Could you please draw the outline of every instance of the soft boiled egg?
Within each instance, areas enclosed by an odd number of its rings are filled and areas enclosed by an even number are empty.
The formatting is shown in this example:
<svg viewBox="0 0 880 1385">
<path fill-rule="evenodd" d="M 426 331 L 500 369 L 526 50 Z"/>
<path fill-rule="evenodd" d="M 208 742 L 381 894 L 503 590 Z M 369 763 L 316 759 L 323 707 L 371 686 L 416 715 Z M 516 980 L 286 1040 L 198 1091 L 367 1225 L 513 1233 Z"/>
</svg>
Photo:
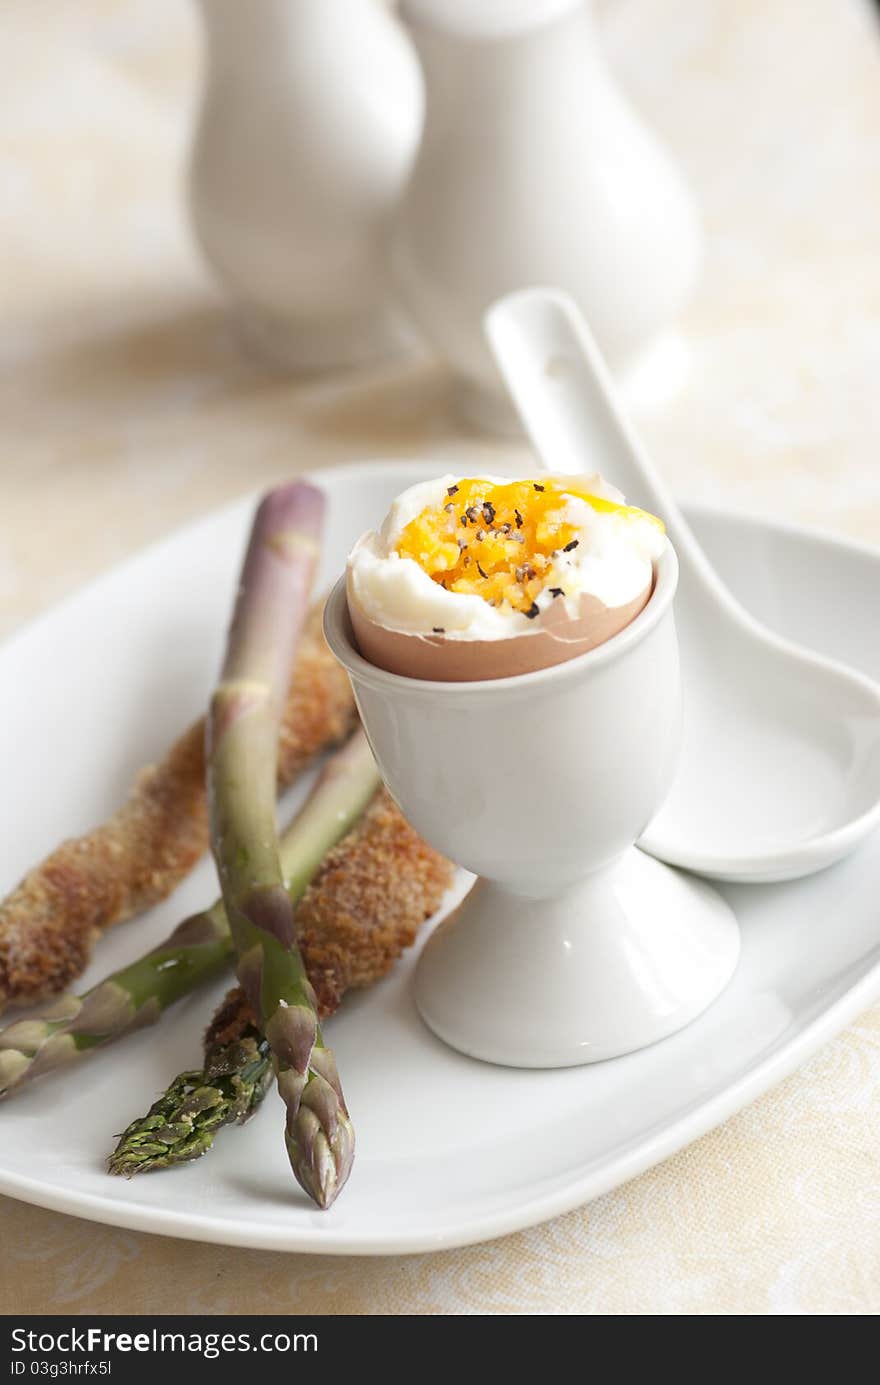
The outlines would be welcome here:
<svg viewBox="0 0 880 1385">
<path fill-rule="evenodd" d="M 443 681 L 487 680 L 517 675 L 554 665 L 594 648 L 622 630 L 645 606 L 653 588 L 653 566 L 666 541 L 662 522 L 646 512 L 626 505 L 623 496 L 600 477 L 546 475 L 533 481 L 485 477 L 458 478 L 450 475 L 411 487 L 396 500 L 380 529 L 366 533 L 353 548 L 347 568 L 347 595 L 354 636 L 363 656 L 378 667 L 407 677 Z"/>
</svg>

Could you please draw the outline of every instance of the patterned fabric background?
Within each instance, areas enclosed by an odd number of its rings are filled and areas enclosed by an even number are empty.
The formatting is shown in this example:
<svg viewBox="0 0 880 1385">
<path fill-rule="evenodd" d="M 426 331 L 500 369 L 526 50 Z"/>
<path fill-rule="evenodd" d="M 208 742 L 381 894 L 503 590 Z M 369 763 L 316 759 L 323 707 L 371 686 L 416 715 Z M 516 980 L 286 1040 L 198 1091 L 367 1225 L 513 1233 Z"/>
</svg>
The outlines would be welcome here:
<svg viewBox="0 0 880 1385">
<path fill-rule="evenodd" d="M 184 0 L 54 0 L 50 26 L 43 6 L 8 0 L 0 12 L 4 75 L 0 99 L 0 464 L 0 628 L 9 630 L 87 576 L 194 514 L 306 465 L 361 456 L 423 453 L 489 462 L 493 448 L 461 434 L 449 410 L 444 376 L 429 364 L 403 364 L 356 382 L 275 383 L 242 359 L 225 330 L 222 307 L 194 256 L 178 197 L 197 62 L 196 14 Z M 646 439 L 680 493 L 780 514 L 880 542 L 877 243 L 880 232 L 880 38 L 868 0 L 606 0 L 598 7 L 610 53 L 629 91 L 676 151 L 703 202 L 709 242 L 705 281 L 685 326 L 696 356 L 692 386 L 674 406 L 639 417 Z M 495 1243 L 441 1254 L 379 1260 L 280 1256 L 131 1235 L 0 1199 L 0 1312 L 326 1313 L 873 1314 L 880 1311 L 880 1006 L 777 1089 L 683 1153 L 583 1210 Z"/>
</svg>

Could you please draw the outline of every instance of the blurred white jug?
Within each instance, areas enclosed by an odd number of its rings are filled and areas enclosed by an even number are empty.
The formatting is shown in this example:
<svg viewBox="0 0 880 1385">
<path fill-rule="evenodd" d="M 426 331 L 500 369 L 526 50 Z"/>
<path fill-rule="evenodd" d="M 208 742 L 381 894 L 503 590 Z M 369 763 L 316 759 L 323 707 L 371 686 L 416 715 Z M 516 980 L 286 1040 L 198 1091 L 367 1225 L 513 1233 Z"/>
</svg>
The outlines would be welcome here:
<svg viewBox="0 0 880 1385">
<path fill-rule="evenodd" d="M 384 247 L 389 219 L 415 155 L 423 114 L 422 80 L 412 44 L 380 0 L 200 0 L 207 40 L 204 87 L 190 170 L 190 207 L 195 232 L 209 263 L 235 302 L 245 338 L 260 353 L 283 367 L 308 370 L 359 363 L 397 348 L 402 338 L 401 322 L 391 305 Z"/>
<path fill-rule="evenodd" d="M 694 202 L 664 150 L 629 107 L 606 70 L 587 0 L 402 0 L 401 15 L 413 34 L 427 80 L 425 125 L 420 151 L 399 211 L 392 244 L 393 268 L 403 299 L 426 336 L 456 372 L 463 412 L 485 426 L 509 430 L 514 420 L 483 338 L 482 315 L 492 300 L 518 288 L 537 284 L 566 289 L 581 306 L 606 356 L 617 369 L 633 365 L 642 349 L 676 318 L 695 285 L 701 261 L 701 234 Z"/>
</svg>

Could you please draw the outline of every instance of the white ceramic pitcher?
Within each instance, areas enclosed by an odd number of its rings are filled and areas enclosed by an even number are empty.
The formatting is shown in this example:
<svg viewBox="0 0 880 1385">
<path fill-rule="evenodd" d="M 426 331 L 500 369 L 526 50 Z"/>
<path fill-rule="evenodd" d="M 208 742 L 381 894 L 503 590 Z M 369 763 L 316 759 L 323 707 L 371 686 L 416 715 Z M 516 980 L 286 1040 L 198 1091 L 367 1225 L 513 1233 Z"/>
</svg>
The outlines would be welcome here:
<svg viewBox="0 0 880 1385">
<path fill-rule="evenodd" d="M 401 327 L 390 304 L 384 245 L 388 221 L 414 157 L 422 121 L 422 79 L 411 43 L 387 7 L 375 0 L 200 0 L 206 35 L 205 82 L 190 170 L 190 200 L 193 225 L 206 257 L 236 305 L 244 334 L 253 346 L 282 366 L 304 370 L 359 363 L 396 347 Z"/>
<path fill-rule="evenodd" d="M 566 289 L 582 307 L 609 361 L 624 368 L 676 318 L 694 286 L 701 260 L 701 234 L 693 200 L 663 149 L 627 105 L 606 69 L 587 0 L 402 0 L 401 15 L 412 31 L 426 78 L 426 117 L 421 149 L 399 211 L 392 248 L 395 277 L 409 309 L 428 338 L 457 373 L 464 411 L 483 425 L 505 427 L 513 419 L 482 335 L 482 315 L 491 301 L 517 288 L 541 284 Z"/>
</svg>

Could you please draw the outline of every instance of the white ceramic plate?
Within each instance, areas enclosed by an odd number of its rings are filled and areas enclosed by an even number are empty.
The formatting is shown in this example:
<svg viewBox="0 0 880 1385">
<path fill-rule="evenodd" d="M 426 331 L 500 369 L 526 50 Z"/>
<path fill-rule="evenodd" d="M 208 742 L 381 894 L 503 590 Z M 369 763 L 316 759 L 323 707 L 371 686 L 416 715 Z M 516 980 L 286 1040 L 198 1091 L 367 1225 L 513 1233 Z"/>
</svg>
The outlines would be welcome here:
<svg viewBox="0 0 880 1385">
<path fill-rule="evenodd" d="M 430 1250 L 490 1238 L 548 1218 L 615 1186 L 694 1139 L 787 1074 L 880 994 L 880 840 L 875 836 L 850 860 L 810 879 L 783 885 L 724 887 L 743 925 L 743 956 L 734 981 L 714 1007 L 686 1030 L 641 1053 L 594 1066 L 553 1072 L 517 1071 L 473 1062 L 444 1047 L 419 1022 L 408 990 L 409 963 L 382 985 L 347 1002 L 330 1027 L 358 1134 L 358 1157 L 349 1187 L 329 1214 L 312 1210 L 290 1179 L 281 1138 L 281 1108 L 274 1093 L 248 1128 L 223 1133 L 210 1157 L 182 1169 L 123 1182 L 104 1175 L 102 1163 L 117 1131 L 142 1110 L 171 1076 L 197 1059 L 201 1029 L 221 986 L 185 1001 L 162 1022 L 66 1075 L 52 1075 L 0 1109 L 0 1191 L 67 1213 L 154 1233 L 270 1249 L 364 1254 Z M 117 805 L 138 765 L 157 755 L 185 722 L 200 712 L 213 679 L 251 506 L 240 503 L 153 547 L 55 609 L 0 650 L 0 760 L 3 770 L 4 831 L 0 835 L 0 890 L 4 891 L 59 838 L 85 829 Z M 880 677 L 876 616 L 880 553 L 730 514 L 694 512 L 692 519 L 712 558 L 741 599 L 775 629 Z M 318 474 L 332 501 L 323 577 L 332 578 L 354 536 L 380 516 L 395 493 L 437 470 L 428 464 L 371 463 Z M 105 940 L 87 980 L 138 954 L 215 893 L 206 862 L 169 902 Z"/>
</svg>

